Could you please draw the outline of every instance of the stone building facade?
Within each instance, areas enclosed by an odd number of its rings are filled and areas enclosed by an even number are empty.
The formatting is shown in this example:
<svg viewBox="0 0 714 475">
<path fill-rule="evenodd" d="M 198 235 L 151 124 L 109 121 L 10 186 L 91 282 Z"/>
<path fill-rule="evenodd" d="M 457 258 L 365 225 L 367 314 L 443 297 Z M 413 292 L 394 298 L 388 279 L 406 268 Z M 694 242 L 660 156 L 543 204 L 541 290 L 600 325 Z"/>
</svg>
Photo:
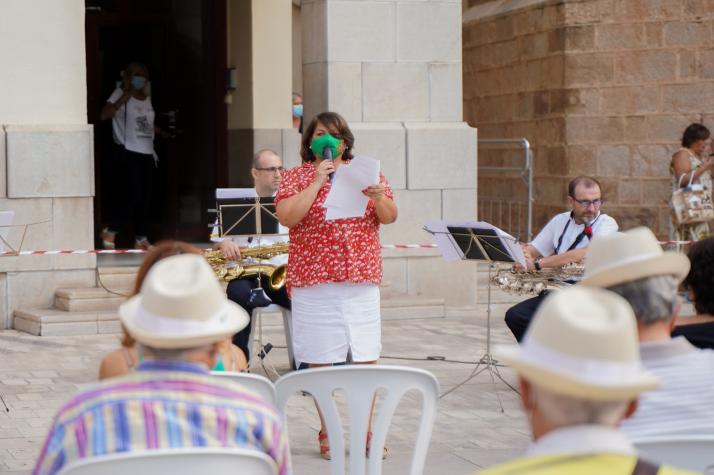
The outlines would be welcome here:
<svg viewBox="0 0 714 475">
<path fill-rule="evenodd" d="M 322 109 L 343 113 L 356 133 L 356 151 L 380 159 L 393 188 L 400 211 L 398 223 L 384 228 L 382 240 L 386 244 L 432 242 L 421 228 L 428 219 L 474 219 L 476 212 L 476 131 L 462 121 L 462 0 L 363 0 L 227 0 L 215 3 L 225 6 L 227 65 L 237 77 L 237 86 L 226 94 L 228 186 L 244 186 L 252 152 L 267 146 L 281 152 L 288 167 L 299 164 L 299 137 L 290 122 L 291 91 L 304 92 L 307 121 Z M 90 249 L 94 246 L 95 164 L 92 127 L 88 120 L 85 15 L 101 12 L 103 3 L 78 0 L 8 0 L 0 3 L 0 58 L 5 66 L 0 74 L 0 210 L 15 210 L 15 223 L 32 224 L 22 245 L 25 250 Z M 0 328 L 10 328 L 17 309 L 52 307 L 55 288 L 96 286 L 97 259 L 92 255 L 49 255 L 0 258 Z M 393 289 L 406 295 L 440 298 L 448 311 L 472 310 L 476 302 L 476 267 L 470 263 L 444 264 L 436 249 L 389 249 L 385 251 L 385 279 Z M 22 228 L 12 228 L 9 241 L 19 243 Z M 185 1 L 182 6 L 192 8 L 197 4 Z"/>
<path fill-rule="evenodd" d="M 613 215 L 624 229 L 642 224 L 650 227 L 663 239 L 669 234 L 670 157 L 678 147 L 684 127 L 695 121 L 714 127 L 714 52 L 713 45 L 714 4 L 707 0 L 531 0 L 495 1 L 467 0 L 464 5 L 463 23 L 464 45 L 464 116 L 469 124 L 478 128 L 480 137 L 527 137 L 535 147 L 535 203 L 534 228 L 539 230 L 553 213 L 562 210 L 569 178 L 581 174 L 594 175 L 603 182 L 606 213 Z M 479 173 L 479 196 L 524 197 L 524 189 L 516 180 Z M 479 155 L 479 165 L 494 164 L 505 159 L 494 151 Z"/>
</svg>

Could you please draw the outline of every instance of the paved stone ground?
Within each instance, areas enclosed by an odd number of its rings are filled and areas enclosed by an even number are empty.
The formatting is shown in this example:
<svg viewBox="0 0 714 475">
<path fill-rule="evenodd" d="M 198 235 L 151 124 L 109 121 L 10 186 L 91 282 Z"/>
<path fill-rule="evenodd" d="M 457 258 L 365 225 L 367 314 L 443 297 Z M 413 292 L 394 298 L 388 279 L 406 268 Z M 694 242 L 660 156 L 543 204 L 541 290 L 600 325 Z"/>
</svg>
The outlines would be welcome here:
<svg viewBox="0 0 714 475">
<path fill-rule="evenodd" d="M 54 412 L 78 390 L 95 382 L 100 358 L 118 345 L 118 337 L 102 335 L 83 337 L 36 337 L 12 331 L 0 332 L 0 388 L 10 409 L 10 413 L 0 412 L 0 473 L 29 473 Z M 487 371 L 441 399 L 424 474 L 466 474 L 513 457 L 520 453 L 528 442 L 529 432 L 516 394 L 500 381 L 493 385 Z M 452 388 L 470 375 L 474 366 L 470 364 L 422 360 L 428 355 L 439 355 L 451 360 L 476 361 L 485 351 L 485 311 L 481 314 L 457 318 L 383 321 L 383 364 L 396 364 L 417 367 L 431 371 L 439 380 L 442 392 Z M 295 396 L 288 405 L 291 450 L 294 470 L 297 475 L 328 473 L 328 463 L 319 458 L 316 437 L 319 423 L 310 398 Z M 395 414 L 387 441 L 392 455 L 384 462 L 384 474 L 406 473 L 418 421 L 418 403 L 408 396 Z M 493 341 L 510 344 L 513 340 L 502 321 L 503 305 L 497 305 L 495 310 Z M 266 339 L 276 345 L 284 344 L 281 324 L 268 318 L 265 325 Z M 285 349 L 275 348 L 267 358 L 282 373 L 288 369 Z M 510 369 L 500 368 L 503 376 L 514 385 L 515 379 Z M 501 412 L 498 397 L 502 402 L 505 412 Z M 416 358 L 412 359 L 394 359 L 390 357 Z"/>
</svg>

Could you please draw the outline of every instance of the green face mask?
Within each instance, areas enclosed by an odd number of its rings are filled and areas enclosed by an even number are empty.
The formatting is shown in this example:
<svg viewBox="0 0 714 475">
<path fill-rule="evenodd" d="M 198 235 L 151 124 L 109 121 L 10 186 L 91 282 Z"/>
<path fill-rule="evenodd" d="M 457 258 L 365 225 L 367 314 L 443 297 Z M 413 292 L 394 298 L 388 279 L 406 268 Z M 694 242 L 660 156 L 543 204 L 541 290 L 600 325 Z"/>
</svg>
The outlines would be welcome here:
<svg viewBox="0 0 714 475">
<path fill-rule="evenodd" d="M 339 154 L 339 146 L 342 141 L 338 139 L 330 134 L 326 134 L 321 136 L 314 139 L 311 144 L 311 149 L 316 156 L 323 159 L 323 151 L 326 146 L 332 150 L 332 157 L 337 158 Z"/>
</svg>

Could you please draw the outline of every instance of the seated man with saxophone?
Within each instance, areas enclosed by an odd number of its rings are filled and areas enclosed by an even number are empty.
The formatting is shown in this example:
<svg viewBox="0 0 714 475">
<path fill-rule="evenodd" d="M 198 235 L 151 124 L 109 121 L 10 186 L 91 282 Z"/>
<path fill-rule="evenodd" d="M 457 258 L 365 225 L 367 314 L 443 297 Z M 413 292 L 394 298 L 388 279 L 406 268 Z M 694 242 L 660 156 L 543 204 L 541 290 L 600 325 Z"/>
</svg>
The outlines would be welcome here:
<svg viewBox="0 0 714 475">
<path fill-rule="evenodd" d="M 291 309 L 291 303 L 284 285 L 279 288 L 271 286 L 269 277 L 261 273 L 260 286 L 256 275 L 249 275 L 245 277 L 231 280 L 228 284 L 227 293 L 228 298 L 242 307 L 251 317 L 253 310 L 257 307 L 263 307 L 273 303 L 287 309 Z M 283 166 L 282 159 L 275 151 L 268 149 L 261 149 L 253 157 L 251 172 L 256 195 L 260 197 L 273 197 L 277 191 L 282 178 Z M 211 239 L 214 243 L 214 249 L 221 250 L 226 260 L 237 262 L 241 261 L 241 248 L 248 248 L 258 246 L 264 247 L 287 241 L 288 230 L 280 226 L 281 235 L 260 237 L 260 242 L 254 237 L 220 238 L 217 225 L 211 235 Z M 249 340 L 252 322 L 233 337 L 233 343 L 244 352 L 248 361 L 250 361 Z M 276 267 L 287 265 L 287 252 L 273 256 L 261 263 Z M 260 291 L 259 287 L 263 289 L 264 293 Z"/>
<path fill-rule="evenodd" d="M 613 218 L 601 212 L 602 198 L 600 183 L 594 178 L 587 176 L 578 176 L 569 182 L 567 202 L 571 210 L 559 214 L 551 219 L 531 243 L 523 246 L 528 271 L 539 271 L 543 269 L 558 268 L 569 264 L 581 262 L 585 255 L 587 246 L 594 237 L 618 232 L 618 225 Z M 508 309 L 505 316 L 506 323 L 516 339 L 520 342 L 533 316 L 549 290 L 544 290 L 534 297 L 519 303 Z M 578 280 L 575 276 L 572 281 Z"/>
</svg>

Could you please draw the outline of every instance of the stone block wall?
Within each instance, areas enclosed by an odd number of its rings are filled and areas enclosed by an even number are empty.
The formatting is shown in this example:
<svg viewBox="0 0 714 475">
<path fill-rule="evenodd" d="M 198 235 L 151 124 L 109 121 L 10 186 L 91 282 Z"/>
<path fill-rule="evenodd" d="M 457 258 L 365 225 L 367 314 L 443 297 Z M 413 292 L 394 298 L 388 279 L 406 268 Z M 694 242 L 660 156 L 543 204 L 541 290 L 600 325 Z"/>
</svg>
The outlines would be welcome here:
<svg viewBox="0 0 714 475">
<path fill-rule="evenodd" d="M 0 128 L 0 169 L 6 171 L 0 180 L 0 210 L 14 210 L 13 227 L 5 229 L 5 238 L 11 247 L 21 250 L 93 249 L 93 207 L 94 181 L 93 138 L 91 125 L 62 125 L 7 125 Z M 55 288 L 66 286 L 93 286 L 95 281 L 96 256 L 86 254 L 72 255 L 0 256 L 0 329 L 12 327 L 14 310 L 52 306 Z"/>
<path fill-rule="evenodd" d="M 711 128 L 714 124 L 714 46 L 712 42 L 714 26 L 714 4 L 705 0 L 582 0 L 489 2 L 466 0 L 464 16 L 464 113 L 466 122 L 480 129 L 480 137 L 527 137 L 535 148 L 535 230 L 541 228 L 553 213 L 563 208 L 568 179 L 579 174 L 592 174 L 602 181 L 606 202 L 603 210 L 616 218 L 623 229 L 646 224 L 664 239 L 669 233 L 669 200 L 671 189 L 668 167 L 671 155 L 678 147 L 683 130 L 692 121 L 702 121 Z M 479 194 L 523 197 L 525 190 L 516 179 L 479 173 Z M 503 163 L 511 158 L 507 154 L 481 151 L 479 164 Z"/>
<path fill-rule="evenodd" d="M 355 152 L 379 159 L 384 173 L 394 190 L 400 216 L 396 223 L 382 227 L 381 239 L 384 244 L 432 242 L 431 237 L 422 229 L 425 222 L 438 219 L 474 219 L 476 200 L 476 131 L 463 123 L 462 78 L 462 62 L 461 0 L 301 0 L 303 86 L 306 123 L 319 112 L 329 110 L 338 112 L 346 118 L 355 135 Z M 383 252 L 385 278 L 395 290 L 413 295 L 444 298 L 448 309 L 471 308 L 476 304 L 476 267 L 452 265 L 446 272 L 439 251 L 432 249 L 390 249 Z"/>
</svg>

